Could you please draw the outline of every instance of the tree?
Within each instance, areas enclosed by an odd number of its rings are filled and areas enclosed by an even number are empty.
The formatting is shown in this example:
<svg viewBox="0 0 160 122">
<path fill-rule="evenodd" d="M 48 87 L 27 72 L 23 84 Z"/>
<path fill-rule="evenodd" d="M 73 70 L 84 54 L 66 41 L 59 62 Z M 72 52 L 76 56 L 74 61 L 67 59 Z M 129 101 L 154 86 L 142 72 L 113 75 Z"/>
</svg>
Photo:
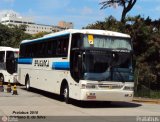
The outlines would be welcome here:
<svg viewBox="0 0 160 122">
<path fill-rule="evenodd" d="M 22 25 L 21 26 L 11 25 L 8 26 L 0 24 L 0 46 L 4 46 L 15 47 L 19 47 L 20 42 L 25 39 L 30 39 L 33 37 L 29 34 L 27 34 L 23 31 L 25 31 L 26 26 Z"/>
<path fill-rule="evenodd" d="M 135 4 L 137 0 L 106 0 L 100 3 L 100 5 L 102 5 L 101 9 L 105 9 L 109 7 L 113 6 L 117 4 L 118 6 L 122 6 L 123 8 L 122 14 L 121 17 L 121 22 L 124 23 L 125 23 L 125 19 L 128 12 L 132 9 Z"/>
<path fill-rule="evenodd" d="M 8 27 L 4 25 L 0 24 L 0 46 L 8 46 L 9 45 L 11 41 L 11 37 L 13 37 L 13 35 L 9 27 Z"/>
</svg>

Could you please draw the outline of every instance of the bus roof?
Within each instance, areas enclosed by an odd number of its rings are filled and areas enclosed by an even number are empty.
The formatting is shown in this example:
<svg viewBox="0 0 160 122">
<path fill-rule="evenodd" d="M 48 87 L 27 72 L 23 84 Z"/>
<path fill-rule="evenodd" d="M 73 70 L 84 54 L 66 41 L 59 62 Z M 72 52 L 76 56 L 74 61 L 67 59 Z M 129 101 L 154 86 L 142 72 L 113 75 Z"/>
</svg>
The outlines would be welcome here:
<svg viewBox="0 0 160 122">
<path fill-rule="evenodd" d="M 65 35 L 77 33 L 88 34 L 103 35 L 117 37 L 131 38 L 129 37 L 131 36 L 123 33 L 116 32 L 105 30 L 88 29 L 69 29 L 67 30 L 62 31 L 54 33 L 53 33 L 43 36 L 43 37 L 31 40 L 24 40 L 20 43 L 24 44 L 22 43 L 27 43 L 36 41 L 45 39 L 57 37 Z"/>
<path fill-rule="evenodd" d="M 0 46 L 0 51 L 17 51 L 18 53 L 19 49 L 17 48 L 8 47 L 4 46 Z"/>
</svg>

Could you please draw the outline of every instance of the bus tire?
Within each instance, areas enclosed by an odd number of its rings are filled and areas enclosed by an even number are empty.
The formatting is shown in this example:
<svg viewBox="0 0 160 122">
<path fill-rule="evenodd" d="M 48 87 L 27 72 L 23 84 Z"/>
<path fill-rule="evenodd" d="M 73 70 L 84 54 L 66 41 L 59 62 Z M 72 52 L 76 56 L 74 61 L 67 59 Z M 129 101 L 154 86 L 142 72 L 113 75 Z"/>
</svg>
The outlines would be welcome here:
<svg viewBox="0 0 160 122">
<path fill-rule="evenodd" d="M 29 91 L 30 91 L 30 80 L 28 76 L 27 75 L 25 82 L 26 90 Z"/>
<path fill-rule="evenodd" d="M 70 103 L 69 93 L 69 89 L 68 84 L 66 84 L 63 90 L 63 94 L 65 103 L 68 104 Z"/>
<path fill-rule="evenodd" d="M 4 78 L 3 74 L 0 74 L 0 79 L 4 84 Z"/>
</svg>

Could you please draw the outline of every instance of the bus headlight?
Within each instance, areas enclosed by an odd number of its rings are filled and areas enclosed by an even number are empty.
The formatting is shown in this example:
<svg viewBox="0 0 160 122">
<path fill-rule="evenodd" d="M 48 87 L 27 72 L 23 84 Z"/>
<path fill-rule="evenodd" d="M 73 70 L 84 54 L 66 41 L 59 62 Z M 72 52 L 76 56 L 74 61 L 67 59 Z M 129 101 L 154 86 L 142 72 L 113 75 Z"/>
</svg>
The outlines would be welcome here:
<svg viewBox="0 0 160 122">
<path fill-rule="evenodd" d="M 133 91 L 135 89 L 131 86 L 126 86 L 125 85 L 124 90 Z"/>
<path fill-rule="evenodd" d="M 96 85 L 94 84 L 82 84 L 81 87 L 83 89 L 95 89 L 96 87 Z"/>
</svg>

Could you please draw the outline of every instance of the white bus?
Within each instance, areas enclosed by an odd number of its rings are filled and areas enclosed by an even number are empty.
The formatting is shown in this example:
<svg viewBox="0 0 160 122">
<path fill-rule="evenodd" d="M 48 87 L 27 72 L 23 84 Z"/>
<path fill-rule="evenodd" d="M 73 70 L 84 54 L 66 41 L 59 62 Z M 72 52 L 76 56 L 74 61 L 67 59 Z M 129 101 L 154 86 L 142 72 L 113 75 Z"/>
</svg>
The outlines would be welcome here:
<svg viewBox="0 0 160 122">
<path fill-rule="evenodd" d="M 25 40 L 21 42 L 20 47 L 20 57 L 18 61 L 18 66 L 19 82 L 24 85 L 25 85 L 28 90 L 31 87 L 39 89 L 57 94 L 62 95 L 66 103 L 68 103 L 70 98 L 83 101 L 132 101 L 133 95 L 133 90 L 134 84 L 133 79 L 132 56 L 132 45 L 130 36 L 122 33 L 108 31 L 102 30 L 92 30 L 86 29 L 82 30 L 71 29 L 47 35 L 41 38 L 36 39 L 32 40 Z"/>
<path fill-rule="evenodd" d="M 17 81 L 17 62 L 19 51 L 19 49 L 18 48 L 14 48 L 8 47 L 0 46 L 0 77 L 1 81 L 5 83 L 6 82 L 10 81 L 10 83 L 16 83 Z"/>
</svg>

